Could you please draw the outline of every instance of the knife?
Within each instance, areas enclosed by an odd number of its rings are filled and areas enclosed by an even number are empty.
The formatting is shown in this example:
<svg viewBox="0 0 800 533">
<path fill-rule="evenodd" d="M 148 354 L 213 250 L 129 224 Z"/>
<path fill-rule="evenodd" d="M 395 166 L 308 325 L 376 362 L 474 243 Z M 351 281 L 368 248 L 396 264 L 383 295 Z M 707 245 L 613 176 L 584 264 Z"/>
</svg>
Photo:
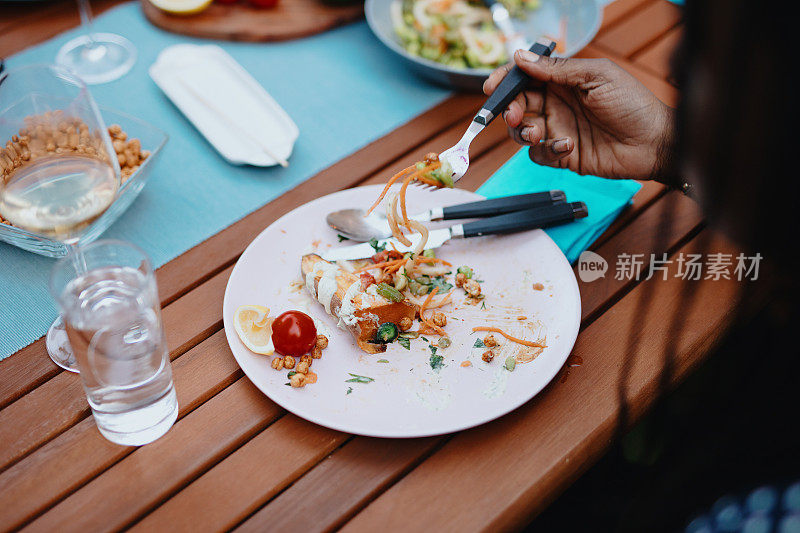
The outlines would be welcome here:
<svg viewBox="0 0 800 533">
<path fill-rule="evenodd" d="M 584 202 L 574 202 L 570 203 L 561 203 L 524 210 L 440 229 L 430 231 L 424 249 L 436 249 L 452 239 L 511 233 L 563 224 L 588 215 L 588 208 Z M 326 261 L 351 260 L 371 257 L 377 252 L 371 243 L 363 243 L 357 245 L 332 249 L 321 254 Z M 413 251 L 422 236 L 418 234 L 407 235 L 412 245 L 407 246 L 392 238 L 378 241 L 377 247 L 392 245 L 402 253 Z"/>
<path fill-rule="evenodd" d="M 490 9 L 493 21 L 496 27 L 500 30 L 504 37 L 504 44 L 508 55 L 509 61 L 513 62 L 514 54 L 517 49 L 522 49 L 529 50 L 530 44 L 522 34 L 516 30 L 511 20 L 510 14 L 507 8 L 498 0 L 484 0 L 484 4 Z"/>
</svg>

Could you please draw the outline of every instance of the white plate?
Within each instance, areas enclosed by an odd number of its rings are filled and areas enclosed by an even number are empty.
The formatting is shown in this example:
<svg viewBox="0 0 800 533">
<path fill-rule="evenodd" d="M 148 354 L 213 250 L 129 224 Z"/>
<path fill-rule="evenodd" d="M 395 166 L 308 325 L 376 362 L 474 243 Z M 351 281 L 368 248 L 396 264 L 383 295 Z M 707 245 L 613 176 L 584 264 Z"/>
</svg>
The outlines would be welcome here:
<svg viewBox="0 0 800 533">
<path fill-rule="evenodd" d="M 438 256 L 456 265 L 471 265 L 481 280 L 487 309 L 464 304 L 463 290 L 454 292 L 455 310 L 450 311 L 447 328 L 453 345 L 437 352 L 445 357 L 445 367 L 437 372 L 430 368 L 428 343 L 412 339 L 410 352 L 394 342 L 384 354 L 368 355 L 360 351 L 350 333 L 336 328 L 336 321 L 302 289 L 298 292 L 291 282 L 300 280 L 300 257 L 314 248 L 321 250 L 340 245 L 336 233 L 327 227 L 324 218 L 328 212 L 347 207 L 369 206 L 383 186 L 367 186 L 331 194 L 299 207 L 273 223 L 254 240 L 239 259 L 227 284 L 223 307 L 225 331 L 234 357 L 250 380 L 271 399 L 294 414 L 321 425 L 349 433 L 380 437 L 417 437 L 444 434 L 475 426 L 502 416 L 534 397 L 559 372 L 573 347 L 580 325 L 580 301 L 577 283 L 569 263 L 554 242 L 541 229 L 508 236 L 490 236 L 447 243 L 437 251 Z M 270 367 L 271 357 L 253 354 L 239 341 L 231 320 L 236 308 L 246 303 L 270 306 L 273 315 L 295 308 L 310 314 L 330 340 L 329 346 L 311 368 L 320 376 L 317 383 L 297 390 L 287 386 L 287 371 L 277 372 Z M 502 368 L 506 355 L 519 346 L 507 342 L 490 365 L 479 359 L 483 350 L 472 348 L 476 338 L 486 335 L 470 333 L 473 325 L 501 325 L 516 333 L 526 332 L 526 338 L 546 337 L 546 349 L 530 363 L 518 364 L 512 373 Z M 479 195 L 457 189 L 446 189 L 431 193 L 412 187 L 407 196 L 414 211 L 482 199 Z M 375 378 L 370 384 L 346 383 L 351 373 Z M 544 284 L 544 290 L 533 290 L 534 283 Z M 459 366 L 466 359 L 473 364 L 469 367 Z"/>
<path fill-rule="evenodd" d="M 206 45 L 179 44 L 164 49 L 148 71 L 152 79 L 201 133 L 228 162 L 239 165 L 271 166 L 279 163 L 269 153 L 285 160 L 291 155 L 299 130 L 288 114 L 246 70 L 218 45 Z"/>
</svg>

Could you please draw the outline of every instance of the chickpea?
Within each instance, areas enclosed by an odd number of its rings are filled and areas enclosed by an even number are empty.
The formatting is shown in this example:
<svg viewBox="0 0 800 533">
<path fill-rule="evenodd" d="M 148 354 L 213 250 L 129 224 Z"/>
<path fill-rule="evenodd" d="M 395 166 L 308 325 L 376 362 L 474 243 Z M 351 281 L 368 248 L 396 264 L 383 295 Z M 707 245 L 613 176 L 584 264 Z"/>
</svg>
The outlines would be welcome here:
<svg viewBox="0 0 800 533">
<path fill-rule="evenodd" d="M 289 378 L 290 384 L 293 388 L 300 388 L 304 386 L 306 381 L 306 375 L 301 373 L 296 373 Z"/>
<path fill-rule="evenodd" d="M 456 287 L 461 287 L 463 286 L 467 279 L 464 273 L 457 273 L 455 277 L 455 283 Z"/>
<path fill-rule="evenodd" d="M 309 367 L 310 365 L 306 362 L 299 362 L 297 365 L 297 373 L 306 375 L 309 371 Z"/>
<path fill-rule="evenodd" d="M 413 320 L 408 317 L 404 317 L 400 320 L 399 327 L 401 331 L 406 331 L 410 330 L 413 325 Z"/>
<path fill-rule="evenodd" d="M 312 366 L 313 361 L 312 357 L 309 355 L 304 355 L 300 357 L 300 363 L 305 363 L 309 365 L 307 366 Z"/>
<path fill-rule="evenodd" d="M 434 324 L 439 327 L 444 327 L 447 323 L 447 318 L 445 314 L 440 312 L 434 313 L 434 314 L 432 319 Z"/>
<path fill-rule="evenodd" d="M 293 356 L 288 355 L 284 357 L 284 368 L 292 370 L 295 366 L 295 360 Z"/>
<path fill-rule="evenodd" d="M 276 370 L 282 370 L 284 366 L 284 362 L 282 357 L 276 357 L 272 360 L 271 364 L 272 368 Z"/>
<path fill-rule="evenodd" d="M 494 356 L 494 352 L 491 350 L 486 350 L 482 355 L 482 360 L 487 363 L 489 363 L 493 360 Z"/>
<path fill-rule="evenodd" d="M 470 297 L 475 297 L 480 296 L 481 292 L 481 288 L 479 283 L 475 280 L 469 279 L 464 284 L 464 289 Z"/>
<path fill-rule="evenodd" d="M 488 334 L 483 340 L 484 345 L 487 347 L 491 348 L 497 346 L 498 344 L 493 334 Z"/>
<path fill-rule="evenodd" d="M 319 334 L 316 338 L 316 342 L 315 346 L 321 350 L 325 349 L 328 345 L 329 341 L 327 337 L 324 335 Z"/>
<path fill-rule="evenodd" d="M 318 348 L 320 347 L 315 346 L 312 350 L 311 355 L 313 359 L 317 359 L 321 358 L 322 354 L 322 349 Z"/>
</svg>

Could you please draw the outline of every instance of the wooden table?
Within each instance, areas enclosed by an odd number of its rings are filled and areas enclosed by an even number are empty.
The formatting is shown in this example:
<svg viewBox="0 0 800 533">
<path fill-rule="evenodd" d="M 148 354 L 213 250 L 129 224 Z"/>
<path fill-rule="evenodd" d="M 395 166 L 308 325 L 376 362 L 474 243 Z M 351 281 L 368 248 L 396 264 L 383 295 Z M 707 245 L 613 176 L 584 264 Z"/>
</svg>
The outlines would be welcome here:
<svg viewBox="0 0 800 533">
<path fill-rule="evenodd" d="M 381 182 L 394 170 L 415 161 L 423 153 L 452 145 L 482 99 L 476 95 L 457 95 L 325 170 L 159 269 L 157 274 L 180 408 L 180 419 L 164 438 L 139 449 L 110 444 L 96 429 L 77 376 L 59 370 L 48 358 L 41 339 L 0 364 L 0 531 L 21 527 L 41 531 L 152 530 L 170 528 L 197 531 L 237 528 L 244 531 L 349 529 L 366 530 L 392 526 L 420 530 L 465 530 L 522 527 L 602 455 L 617 434 L 639 418 L 663 391 L 682 380 L 705 356 L 729 324 L 739 298 L 737 281 L 689 282 L 673 276 L 643 281 L 616 279 L 613 266 L 619 253 L 668 254 L 697 251 L 737 252 L 729 242 L 706 228 L 695 202 L 655 183 L 645 183 L 634 203 L 591 248 L 611 262 L 607 277 L 581 286 L 583 323 L 574 352 L 584 363 L 565 371 L 532 401 L 503 418 L 474 429 L 442 437 L 402 440 L 356 437 L 314 425 L 282 410 L 254 387 L 235 363 L 222 332 L 222 296 L 231 268 L 244 248 L 263 228 L 288 211 L 316 197 L 356 185 Z M 668 58 L 681 34 L 679 9 L 665 0 L 619 0 L 606 8 L 603 29 L 581 56 L 611 58 L 638 77 L 666 103 L 676 103 L 676 89 L 668 81 Z M 67 2 L 42 8 L 8 7 L 0 8 L 0 56 L 19 50 L 78 23 L 73 4 Z M 473 145 L 471 171 L 459 184 L 473 191 L 518 149 L 507 137 L 501 121 L 496 121 Z M 108 8 L 114 0 L 99 0 L 97 9 Z"/>
</svg>

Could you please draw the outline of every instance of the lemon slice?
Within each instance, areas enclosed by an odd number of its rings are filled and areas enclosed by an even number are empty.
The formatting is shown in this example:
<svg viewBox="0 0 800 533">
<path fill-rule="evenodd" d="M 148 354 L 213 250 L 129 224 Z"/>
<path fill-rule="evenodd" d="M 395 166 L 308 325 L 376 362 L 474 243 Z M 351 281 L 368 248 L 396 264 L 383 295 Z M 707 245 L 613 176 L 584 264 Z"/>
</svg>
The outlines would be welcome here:
<svg viewBox="0 0 800 533">
<path fill-rule="evenodd" d="M 149 0 L 153 5 L 162 10 L 173 14 L 184 15 L 188 15 L 197 13 L 208 7 L 212 2 L 212 0 Z"/>
<path fill-rule="evenodd" d="M 257 354 L 270 355 L 274 354 L 274 346 L 272 340 L 272 323 L 274 318 L 268 316 L 270 310 L 266 307 L 258 305 L 242 305 L 235 311 L 234 320 L 235 329 L 240 339 L 247 348 Z"/>
</svg>

